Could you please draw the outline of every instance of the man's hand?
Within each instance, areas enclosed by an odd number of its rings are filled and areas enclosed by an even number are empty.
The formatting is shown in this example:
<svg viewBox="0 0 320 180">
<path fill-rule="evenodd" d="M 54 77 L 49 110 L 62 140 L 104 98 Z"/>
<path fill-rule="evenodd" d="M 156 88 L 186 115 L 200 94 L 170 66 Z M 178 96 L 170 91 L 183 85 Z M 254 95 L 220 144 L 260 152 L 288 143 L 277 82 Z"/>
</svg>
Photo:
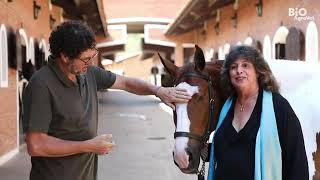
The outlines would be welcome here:
<svg viewBox="0 0 320 180">
<path fill-rule="evenodd" d="M 175 110 L 175 106 L 174 103 L 187 103 L 191 98 L 191 96 L 189 96 L 186 90 L 181 88 L 171 87 L 161 87 L 157 90 L 156 95 L 156 96 L 160 98 L 165 104 L 169 106 L 174 110 Z"/>
<path fill-rule="evenodd" d="M 112 134 L 105 134 L 97 136 L 95 138 L 88 140 L 87 141 L 87 142 L 89 146 L 90 152 L 91 152 L 95 153 L 99 155 L 108 154 L 115 145 L 113 141 L 112 140 Z"/>
</svg>

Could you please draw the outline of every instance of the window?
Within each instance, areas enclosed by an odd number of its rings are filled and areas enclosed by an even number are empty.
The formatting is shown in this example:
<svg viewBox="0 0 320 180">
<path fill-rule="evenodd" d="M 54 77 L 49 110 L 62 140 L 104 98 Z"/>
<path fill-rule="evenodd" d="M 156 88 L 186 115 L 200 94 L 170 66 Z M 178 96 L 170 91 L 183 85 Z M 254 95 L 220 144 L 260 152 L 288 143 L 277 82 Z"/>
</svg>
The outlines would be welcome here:
<svg viewBox="0 0 320 180">
<path fill-rule="evenodd" d="M 286 49 L 285 49 L 287 34 L 288 36 L 289 30 L 284 26 L 280 26 L 282 27 L 279 27 L 275 34 L 274 38 L 273 39 L 273 58 L 276 59 L 286 59 L 285 54 Z"/>
</svg>

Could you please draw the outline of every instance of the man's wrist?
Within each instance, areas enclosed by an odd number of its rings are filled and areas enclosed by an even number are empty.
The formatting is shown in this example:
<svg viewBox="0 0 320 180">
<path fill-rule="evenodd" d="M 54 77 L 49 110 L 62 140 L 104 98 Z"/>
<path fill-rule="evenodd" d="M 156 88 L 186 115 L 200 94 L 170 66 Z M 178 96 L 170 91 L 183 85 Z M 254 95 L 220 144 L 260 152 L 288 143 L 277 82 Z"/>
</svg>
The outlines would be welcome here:
<svg viewBox="0 0 320 180">
<path fill-rule="evenodd" d="M 84 140 L 86 141 L 82 141 L 80 145 L 81 152 L 82 151 L 85 153 L 91 153 L 92 151 L 90 143 L 90 140 Z"/>
</svg>

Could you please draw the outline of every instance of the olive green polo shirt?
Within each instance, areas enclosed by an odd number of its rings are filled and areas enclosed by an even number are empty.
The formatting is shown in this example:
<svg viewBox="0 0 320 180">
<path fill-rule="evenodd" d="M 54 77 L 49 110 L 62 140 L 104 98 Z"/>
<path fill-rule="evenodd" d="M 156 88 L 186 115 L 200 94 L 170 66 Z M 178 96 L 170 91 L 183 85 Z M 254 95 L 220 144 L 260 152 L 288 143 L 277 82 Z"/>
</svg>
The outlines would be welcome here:
<svg viewBox="0 0 320 180">
<path fill-rule="evenodd" d="M 99 67 L 90 66 L 85 74 L 77 75 L 78 84 L 76 84 L 67 78 L 67 77 L 60 69 L 53 59 L 49 59 L 49 63 L 34 74 L 24 92 L 23 101 L 24 106 L 23 123 L 25 132 L 42 132 L 54 137 L 65 140 L 78 141 L 82 141 L 90 139 L 97 135 L 98 117 L 98 104 L 97 91 L 111 87 L 115 81 L 116 75 Z M 31 157 L 32 169 L 31 167 L 30 180 L 92 180 L 96 179 L 97 171 L 97 155 L 92 153 L 84 153 L 62 157 Z"/>
</svg>

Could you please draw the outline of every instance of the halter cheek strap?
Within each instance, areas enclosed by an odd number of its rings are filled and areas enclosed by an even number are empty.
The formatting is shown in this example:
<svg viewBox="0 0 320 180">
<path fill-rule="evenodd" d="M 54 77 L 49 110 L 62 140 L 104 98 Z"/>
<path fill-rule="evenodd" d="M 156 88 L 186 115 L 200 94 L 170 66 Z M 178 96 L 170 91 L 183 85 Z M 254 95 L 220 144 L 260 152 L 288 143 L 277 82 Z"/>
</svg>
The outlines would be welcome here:
<svg viewBox="0 0 320 180">
<path fill-rule="evenodd" d="M 207 131 L 203 136 L 188 132 L 175 132 L 174 134 L 174 138 L 179 137 L 186 137 L 197 140 L 198 141 L 202 144 L 202 148 L 208 147 L 207 142 L 211 133 L 211 128 L 213 125 L 214 105 L 214 100 L 212 97 L 213 89 L 212 91 L 213 85 L 213 84 L 210 76 L 205 75 L 198 73 L 188 73 L 181 77 L 191 77 L 203 79 L 207 81 L 208 83 L 209 97 L 208 102 L 209 100 L 209 110 L 210 114 L 209 114 Z M 197 171 L 198 179 L 198 180 L 202 180 L 204 179 L 205 169 L 205 160 L 207 159 L 208 153 L 202 149 L 202 151 L 205 153 L 201 153 L 201 157 L 203 161 L 200 172 L 199 170 Z M 175 82 L 180 79 L 177 79 L 173 82 Z"/>
<path fill-rule="evenodd" d="M 205 144 L 209 138 L 209 137 L 211 133 L 210 128 L 211 130 L 211 126 L 213 126 L 213 121 L 212 121 L 214 113 L 214 99 L 212 99 L 212 88 L 213 84 L 210 76 L 205 75 L 198 73 L 189 73 L 185 74 L 181 77 L 191 77 L 203 79 L 207 81 L 208 82 L 209 96 L 209 110 L 210 114 L 208 120 L 209 124 L 208 122 L 207 132 L 203 135 L 199 135 L 188 132 L 175 132 L 174 134 L 174 138 L 179 137 L 187 137 L 199 141 L 203 144 Z M 181 78 L 175 80 L 175 81 L 180 79 Z"/>
</svg>

